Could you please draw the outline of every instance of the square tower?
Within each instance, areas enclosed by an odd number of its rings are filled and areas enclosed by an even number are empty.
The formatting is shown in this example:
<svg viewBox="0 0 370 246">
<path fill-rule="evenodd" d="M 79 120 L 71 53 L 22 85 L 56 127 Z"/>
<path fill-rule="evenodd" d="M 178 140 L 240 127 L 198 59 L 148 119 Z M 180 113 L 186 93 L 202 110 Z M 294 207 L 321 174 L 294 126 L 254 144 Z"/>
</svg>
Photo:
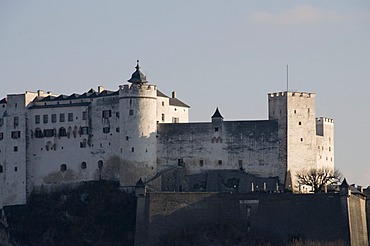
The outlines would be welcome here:
<svg viewBox="0 0 370 246">
<path fill-rule="evenodd" d="M 269 120 L 278 120 L 279 150 L 279 159 L 278 161 L 281 167 L 281 173 L 279 177 L 284 176 L 286 188 L 295 191 L 300 190 L 296 181 L 296 173 L 305 169 L 315 168 L 317 166 L 316 143 L 316 128 L 315 105 L 315 93 L 295 92 L 291 92 L 286 92 L 271 93 L 268 95 L 269 101 Z"/>
</svg>

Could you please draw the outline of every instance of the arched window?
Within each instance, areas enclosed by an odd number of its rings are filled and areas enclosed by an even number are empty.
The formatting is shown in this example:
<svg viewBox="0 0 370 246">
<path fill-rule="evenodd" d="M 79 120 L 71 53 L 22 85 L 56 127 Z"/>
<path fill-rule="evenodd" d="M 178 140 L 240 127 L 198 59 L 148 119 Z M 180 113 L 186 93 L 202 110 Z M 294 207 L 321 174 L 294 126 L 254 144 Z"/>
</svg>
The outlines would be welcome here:
<svg viewBox="0 0 370 246">
<path fill-rule="evenodd" d="M 62 128 L 59 128 L 59 137 L 66 137 L 67 136 L 67 132 L 65 128 L 64 127 L 60 127 Z"/>
<path fill-rule="evenodd" d="M 81 165 L 81 169 L 86 169 L 87 165 L 87 163 L 86 162 L 82 162 Z"/>
<path fill-rule="evenodd" d="M 67 165 L 66 164 L 62 164 L 60 167 L 60 171 L 63 172 L 65 172 L 67 169 Z"/>
<path fill-rule="evenodd" d="M 43 133 L 41 129 L 40 128 L 36 128 L 35 131 L 35 138 L 43 138 Z"/>
<path fill-rule="evenodd" d="M 103 168 L 103 162 L 104 161 L 100 160 L 98 162 L 98 168 L 101 169 Z"/>
<path fill-rule="evenodd" d="M 53 144 L 49 141 L 48 141 L 45 146 L 46 150 L 48 151 L 54 148 L 52 148 L 53 146 Z"/>
</svg>

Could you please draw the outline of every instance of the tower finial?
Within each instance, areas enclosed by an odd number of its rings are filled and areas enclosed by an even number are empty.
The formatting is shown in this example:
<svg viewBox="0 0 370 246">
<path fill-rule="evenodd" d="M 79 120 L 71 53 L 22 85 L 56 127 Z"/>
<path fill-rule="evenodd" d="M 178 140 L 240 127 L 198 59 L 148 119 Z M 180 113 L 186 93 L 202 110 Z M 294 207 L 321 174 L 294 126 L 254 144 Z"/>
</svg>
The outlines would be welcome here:
<svg viewBox="0 0 370 246">
<path fill-rule="evenodd" d="M 138 69 L 140 69 L 139 63 L 139 59 L 137 59 L 137 64 L 135 68 Z"/>
</svg>

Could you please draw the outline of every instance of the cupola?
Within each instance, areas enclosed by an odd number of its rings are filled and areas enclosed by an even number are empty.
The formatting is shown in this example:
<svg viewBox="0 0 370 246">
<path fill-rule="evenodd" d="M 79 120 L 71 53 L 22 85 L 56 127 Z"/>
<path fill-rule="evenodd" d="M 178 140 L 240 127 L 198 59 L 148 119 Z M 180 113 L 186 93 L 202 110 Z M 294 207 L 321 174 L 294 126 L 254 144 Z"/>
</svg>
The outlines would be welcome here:
<svg viewBox="0 0 370 246">
<path fill-rule="evenodd" d="M 132 75 L 130 79 L 127 81 L 132 83 L 135 84 L 141 84 L 149 82 L 146 80 L 146 76 L 140 71 L 139 60 L 137 60 L 136 70 Z"/>
</svg>

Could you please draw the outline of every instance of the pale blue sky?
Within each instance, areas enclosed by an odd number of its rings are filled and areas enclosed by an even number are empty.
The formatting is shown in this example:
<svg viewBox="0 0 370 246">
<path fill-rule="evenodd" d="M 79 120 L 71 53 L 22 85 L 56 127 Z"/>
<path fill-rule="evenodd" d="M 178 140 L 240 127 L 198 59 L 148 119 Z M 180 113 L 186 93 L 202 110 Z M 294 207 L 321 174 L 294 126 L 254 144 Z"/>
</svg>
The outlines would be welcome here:
<svg viewBox="0 0 370 246">
<path fill-rule="evenodd" d="M 239 119 L 267 119 L 267 93 L 286 90 L 286 64 L 289 64 L 290 89 L 317 93 L 317 116 L 332 117 L 335 121 L 336 166 L 344 173 L 350 183 L 370 185 L 370 109 L 370 0 L 350 1 L 345 0 L 327 1 L 276 1 L 216 0 L 202 1 L 198 0 L 176 1 L 102 1 L 94 0 L 32 1 L 0 0 L 0 70 L 1 98 L 10 93 L 21 93 L 26 90 L 35 91 L 39 89 L 56 93 L 82 93 L 99 85 L 111 90 L 117 90 L 119 84 L 125 83 L 133 71 L 138 57 L 150 83 L 156 83 L 161 91 L 169 95 L 172 90 L 176 90 L 178 97 L 191 106 L 190 121 L 209 121 L 217 105 L 226 120 Z"/>
</svg>

